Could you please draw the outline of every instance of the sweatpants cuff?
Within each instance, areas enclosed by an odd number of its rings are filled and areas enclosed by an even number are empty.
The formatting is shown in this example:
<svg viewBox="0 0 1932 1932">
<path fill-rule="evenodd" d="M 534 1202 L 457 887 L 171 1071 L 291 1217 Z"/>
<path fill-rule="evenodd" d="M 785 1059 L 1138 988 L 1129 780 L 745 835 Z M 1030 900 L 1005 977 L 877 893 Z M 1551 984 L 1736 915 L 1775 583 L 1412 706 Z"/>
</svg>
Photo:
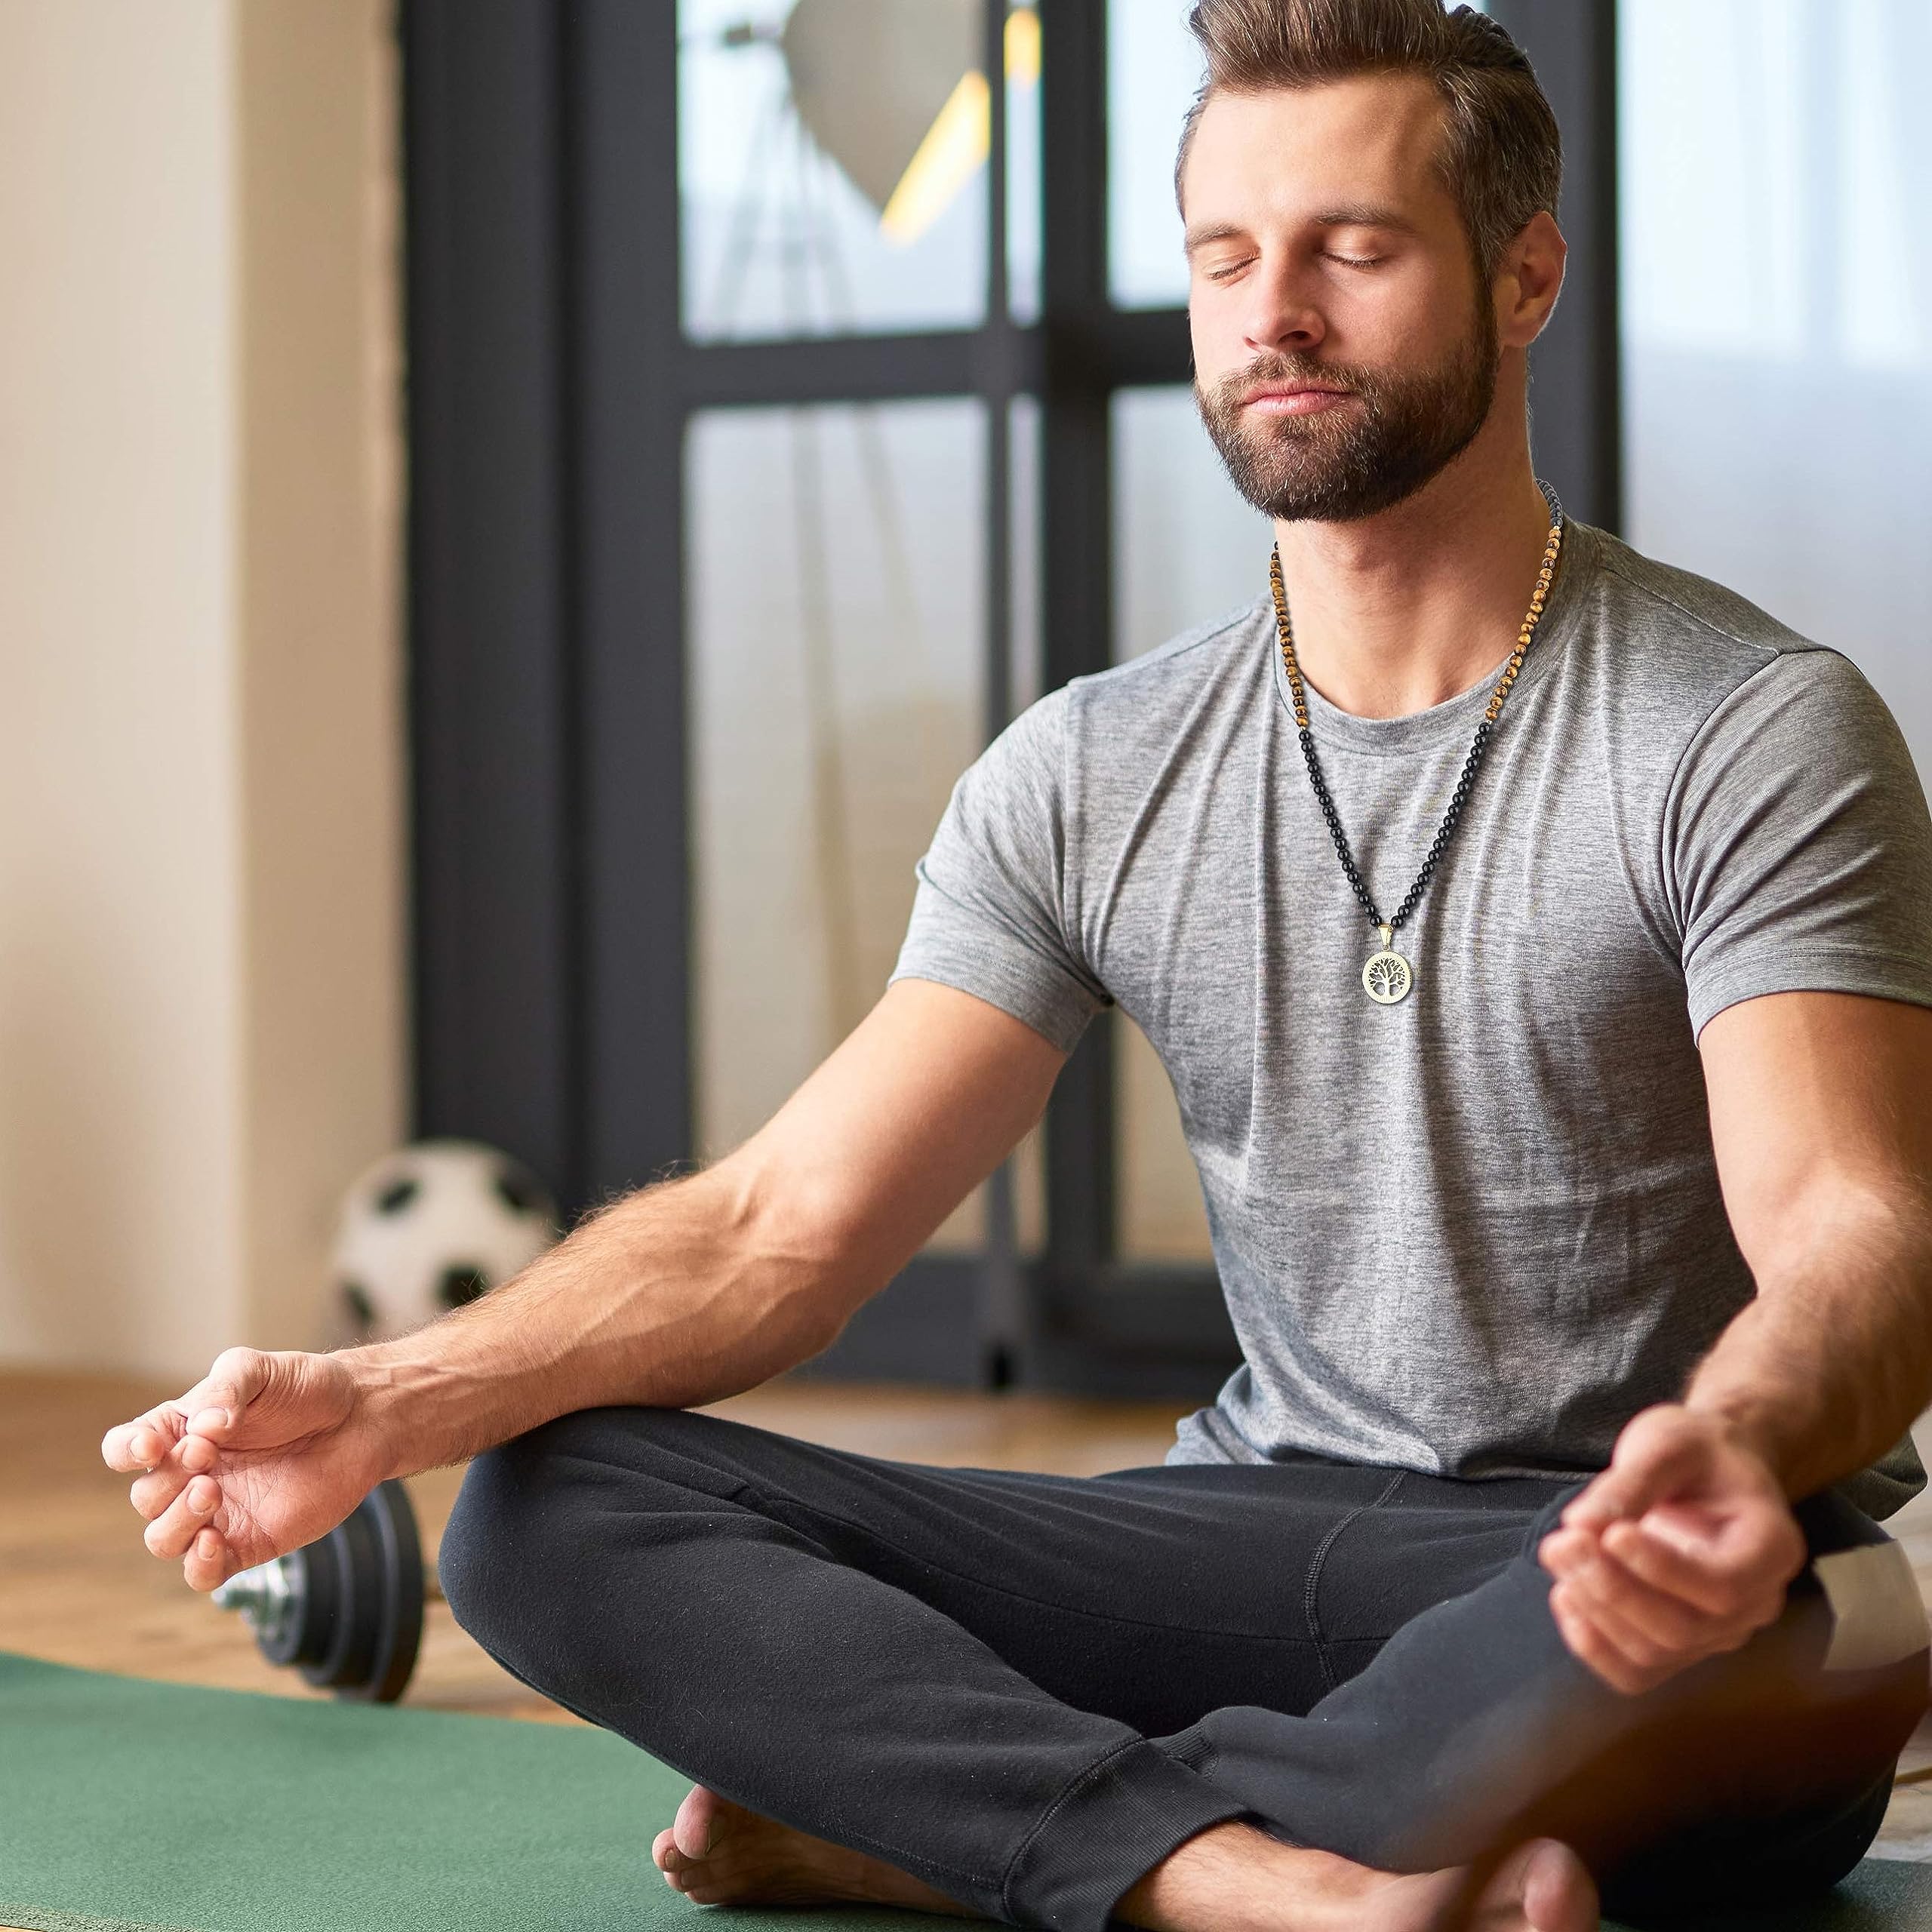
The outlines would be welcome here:
<svg viewBox="0 0 1932 1932">
<path fill-rule="evenodd" d="M 1247 1807 L 1217 1789 L 1176 1758 L 1151 1742 L 1137 1738 L 1091 1767 L 1063 1791 L 1035 1824 L 1008 1866 L 1001 1892 L 1003 1914 L 1010 1922 L 1067 1932 L 1103 1932 L 1115 1903 L 1135 1882 L 1184 1841 L 1213 1825 L 1248 1814 Z"/>
</svg>

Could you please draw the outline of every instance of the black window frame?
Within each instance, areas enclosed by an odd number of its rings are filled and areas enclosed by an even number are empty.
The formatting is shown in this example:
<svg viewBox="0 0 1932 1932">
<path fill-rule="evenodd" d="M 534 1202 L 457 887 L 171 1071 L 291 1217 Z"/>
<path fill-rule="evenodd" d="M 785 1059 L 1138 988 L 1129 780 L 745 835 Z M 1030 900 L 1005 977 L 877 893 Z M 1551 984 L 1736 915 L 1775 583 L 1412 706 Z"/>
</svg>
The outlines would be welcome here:
<svg viewBox="0 0 1932 1932">
<path fill-rule="evenodd" d="M 690 828 L 683 439 L 694 411 L 755 405 L 978 397 L 988 422 L 985 709 L 989 734 L 1009 713 L 1008 404 L 1024 394 L 1040 406 L 1044 688 L 1109 664 L 1112 638 L 1111 397 L 1119 389 L 1192 380 L 1186 310 L 1120 311 L 1107 297 L 1106 6 L 1095 0 L 1041 0 L 1042 276 L 1039 321 L 1016 325 L 1006 302 L 1004 90 L 993 88 L 987 318 L 976 328 L 749 344 L 686 342 L 679 316 L 676 7 L 665 0 L 400 0 L 405 160 L 414 1121 L 420 1134 L 469 1135 L 508 1146 L 551 1178 L 572 1212 L 688 1166 L 692 1148 Z M 860 1312 L 814 1371 L 850 1376 L 1205 1400 L 1240 1357 L 1213 1269 L 1132 1263 L 1115 1249 L 1115 1023 L 1103 1013 L 1062 1073 L 1045 1124 L 1047 1244 L 1038 1258 L 1014 1252 L 1010 1179 L 995 1179 L 983 1254 L 922 1256 Z M 1570 285 L 1535 362 L 1537 456 L 1577 515 L 1615 528 L 1621 506 L 1617 331 L 1614 0 L 1492 0 L 1534 60 L 1566 131 Z M 998 72 L 1005 0 L 987 0 L 985 71 Z"/>
</svg>

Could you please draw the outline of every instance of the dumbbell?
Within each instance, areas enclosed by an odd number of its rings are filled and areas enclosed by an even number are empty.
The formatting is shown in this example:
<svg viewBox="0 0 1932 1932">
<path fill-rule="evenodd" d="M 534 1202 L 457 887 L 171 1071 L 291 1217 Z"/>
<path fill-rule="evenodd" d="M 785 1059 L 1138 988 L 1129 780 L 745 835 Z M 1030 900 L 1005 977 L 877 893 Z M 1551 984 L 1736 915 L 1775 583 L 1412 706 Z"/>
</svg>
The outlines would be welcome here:
<svg viewBox="0 0 1932 1932">
<path fill-rule="evenodd" d="M 369 1494 L 345 1521 L 318 1540 L 235 1575 L 214 1590 L 212 1600 L 220 1608 L 240 1612 L 263 1657 L 276 1666 L 294 1666 L 307 1681 L 346 1700 L 389 1703 L 401 1697 L 420 1651 L 427 1581 L 414 1513 L 401 1482 L 389 1479 Z"/>
</svg>

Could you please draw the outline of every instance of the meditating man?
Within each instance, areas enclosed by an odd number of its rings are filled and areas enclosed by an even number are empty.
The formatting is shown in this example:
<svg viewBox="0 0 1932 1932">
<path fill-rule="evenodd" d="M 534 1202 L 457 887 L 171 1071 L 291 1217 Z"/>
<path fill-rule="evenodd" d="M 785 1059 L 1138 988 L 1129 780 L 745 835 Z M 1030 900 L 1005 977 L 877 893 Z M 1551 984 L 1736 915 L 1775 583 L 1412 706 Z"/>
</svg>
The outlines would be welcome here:
<svg viewBox="0 0 1932 1932">
<path fill-rule="evenodd" d="M 1900 734 L 1857 671 L 1730 593 L 1566 518 L 1531 468 L 1525 361 L 1561 283 L 1557 129 L 1528 66 L 1497 25 L 1435 0 L 1200 0 L 1208 78 L 1179 163 L 1200 411 L 1238 488 L 1275 525 L 1248 608 L 1032 706 L 962 777 L 926 857 L 899 967 L 876 1008 L 758 1135 L 716 1164 L 608 1207 L 512 1284 L 406 1340 L 325 1355 L 229 1351 L 189 1393 L 109 1435 L 154 1551 L 198 1589 L 321 1534 L 379 1479 L 475 1456 L 441 1558 L 456 1616 L 520 1678 L 696 1780 L 654 1855 L 693 1900 L 880 1900 L 1081 1932 L 1118 1920 L 1181 1932 L 1594 1928 L 1598 1908 L 1786 1897 L 1844 1873 L 1869 1844 L 1927 1688 L 1925 1625 L 1906 1564 L 1875 1523 L 1924 1481 L 1903 1434 L 1931 1394 L 1932 828 Z M 1032 1124 L 1085 1023 L 1112 1001 L 1146 1032 L 1175 1082 L 1245 1364 L 1156 1466 L 1084 1478 L 930 1468 L 831 1451 L 688 1411 L 758 1383 L 821 1350 Z"/>
</svg>

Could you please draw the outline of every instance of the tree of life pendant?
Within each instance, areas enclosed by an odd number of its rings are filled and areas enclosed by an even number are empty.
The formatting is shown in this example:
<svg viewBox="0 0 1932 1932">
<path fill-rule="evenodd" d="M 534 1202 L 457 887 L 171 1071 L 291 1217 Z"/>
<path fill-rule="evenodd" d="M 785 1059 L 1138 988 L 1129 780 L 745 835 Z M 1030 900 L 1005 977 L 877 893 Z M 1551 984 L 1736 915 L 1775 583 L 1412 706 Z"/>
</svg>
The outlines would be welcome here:
<svg viewBox="0 0 1932 1932">
<path fill-rule="evenodd" d="M 1383 1005 L 1392 1005 L 1405 999 L 1413 987 L 1414 975 L 1411 964 L 1401 954 L 1392 949 L 1392 928 L 1385 922 L 1379 926 L 1382 949 L 1371 955 L 1363 968 L 1362 982 L 1371 999 Z"/>
</svg>

